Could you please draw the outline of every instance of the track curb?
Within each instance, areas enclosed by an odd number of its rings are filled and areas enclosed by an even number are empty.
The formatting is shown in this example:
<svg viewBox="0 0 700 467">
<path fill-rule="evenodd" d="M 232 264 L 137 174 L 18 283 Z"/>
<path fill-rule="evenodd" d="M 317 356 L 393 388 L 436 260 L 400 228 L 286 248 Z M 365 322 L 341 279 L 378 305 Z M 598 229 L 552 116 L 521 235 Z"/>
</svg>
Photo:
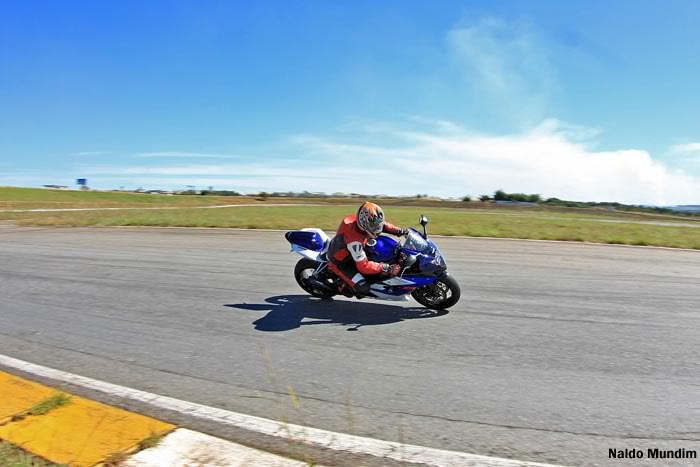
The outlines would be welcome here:
<svg viewBox="0 0 700 467">
<path fill-rule="evenodd" d="M 89 467 L 121 458 L 144 446 L 144 442 L 158 440 L 176 429 L 174 425 L 149 417 L 71 394 L 10 374 L 0 371 L 0 386 L 3 396 L 0 400 L 0 408 L 5 416 L 0 422 L 0 439 L 42 458 L 58 464 L 74 467 Z"/>
<path fill-rule="evenodd" d="M 351 455 L 370 456 L 388 461 L 439 467 L 558 467 L 550 464 L 515 460 L 437 449 L 334 432 L 261 418 L 150 393 L 105 382 L 53 369 L 0 354 L 0 365 L 31 375 L 78 386 L 99 392 L 149 405 L 162 410 L 169 410 L 225 426 L 232 426 L 259 434 L 283 439 L 293 443 L 300 443 L 314 447 Z"/>
</svg>

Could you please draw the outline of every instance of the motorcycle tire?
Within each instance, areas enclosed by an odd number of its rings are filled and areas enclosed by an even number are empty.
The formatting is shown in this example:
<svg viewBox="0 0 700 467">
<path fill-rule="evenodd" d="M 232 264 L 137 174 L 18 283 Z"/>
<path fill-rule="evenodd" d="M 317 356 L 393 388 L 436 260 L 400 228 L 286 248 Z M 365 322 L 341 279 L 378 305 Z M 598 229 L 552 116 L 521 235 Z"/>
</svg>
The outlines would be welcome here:
<svg viewBox="0 0 700 467">
<path fill-rule="evenodd" d="M 454 278 L 448 275 L 445 275 L 437 280 L 432 284 L 417 289 L 412 292 L 412 297 L 420 304 L 430 309 L 441 310 L 449 308 L 453 306 L 459 301 L 461 294 L 460 286 Z"/>
<path fill-rule="evenodd" d="M 294 272 L 295 278 L 299 286 L 310 295 L 321 298 L 328 298 L 333 297 L 336 293 L 315 286 L 308 281 L 308 277 L 313 274 L 319 265 L 319 263 L 307 258 L 302 258 L 296 264 Z"/>
</svg>

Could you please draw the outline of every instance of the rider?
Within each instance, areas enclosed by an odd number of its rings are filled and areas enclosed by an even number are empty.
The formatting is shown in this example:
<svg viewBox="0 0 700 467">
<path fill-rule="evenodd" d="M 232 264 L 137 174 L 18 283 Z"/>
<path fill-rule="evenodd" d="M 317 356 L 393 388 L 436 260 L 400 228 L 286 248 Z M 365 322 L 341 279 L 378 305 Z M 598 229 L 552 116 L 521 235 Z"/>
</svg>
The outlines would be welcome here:
<svg viewBox="0 0 700 467">
<path fill-rule="evenodd" d="M 344 218 L 329 246 L 328 252 L 329 268 L 345 282 L 357 295 L 365 295 L 369 293 L 369 285 L 363 275 L 384 274 L 391 276 L 400 274 L 401 265 L 375 262 L 368 259 L 365 251 L 365 247 L 368 241 L 375 238 L 383 232 L 398 236 L 406 235 L 409 230 L 400 228 L 384 221 L 384 215 L 381 207 L 371 202 L 366 202 L 360 206 L 357 215 L 349 215 Z"/>
</svg>

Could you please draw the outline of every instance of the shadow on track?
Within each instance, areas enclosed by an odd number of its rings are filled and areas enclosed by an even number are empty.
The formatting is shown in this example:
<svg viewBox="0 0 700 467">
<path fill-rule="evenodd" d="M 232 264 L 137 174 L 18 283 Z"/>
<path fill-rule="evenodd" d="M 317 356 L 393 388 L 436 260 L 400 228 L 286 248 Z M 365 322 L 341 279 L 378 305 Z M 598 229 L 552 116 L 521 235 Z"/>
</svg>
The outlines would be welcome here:
<svg viewBox="0 0 700 467">
<path fill-rule="evenodd" d="M 304 295 L 281 295 L 266 298 L 265 303 L 257 304 L 229 304 L 223 305 L 228 307 L 254 311 L 269 311 L 265 316 L 253 322 L 256 330 L 265 331 L 287 331 L 307 325 L 330 324 L 349 326 L 348 331 L 356 331 L 363 326 L 393 324 L 409 319 L 428 318 L 440 316 L 447 314 L 447 310 L 438 311 L 425 308 L 404 308 L 400 306 L 374 303 L 327 300 L 323 300 Z"/>
</svg>

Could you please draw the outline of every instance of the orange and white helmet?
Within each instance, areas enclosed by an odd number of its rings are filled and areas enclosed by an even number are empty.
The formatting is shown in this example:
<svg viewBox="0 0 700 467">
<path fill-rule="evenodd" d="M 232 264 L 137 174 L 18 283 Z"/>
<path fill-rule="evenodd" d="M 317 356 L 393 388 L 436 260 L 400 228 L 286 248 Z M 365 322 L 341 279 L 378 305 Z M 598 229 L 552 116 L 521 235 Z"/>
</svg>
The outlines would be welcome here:
<svg viewBox="0 0 700 467">
<path fill-rule="evenodd" d="M 374 237 L 378 236 L 383 230 L 384 224 L 384 213 L 380 206 L 371 202 L 366 202 L 358 208 L 357 219 L 357 223 L 360 228 L 371 236 Z"/>
</svg>

